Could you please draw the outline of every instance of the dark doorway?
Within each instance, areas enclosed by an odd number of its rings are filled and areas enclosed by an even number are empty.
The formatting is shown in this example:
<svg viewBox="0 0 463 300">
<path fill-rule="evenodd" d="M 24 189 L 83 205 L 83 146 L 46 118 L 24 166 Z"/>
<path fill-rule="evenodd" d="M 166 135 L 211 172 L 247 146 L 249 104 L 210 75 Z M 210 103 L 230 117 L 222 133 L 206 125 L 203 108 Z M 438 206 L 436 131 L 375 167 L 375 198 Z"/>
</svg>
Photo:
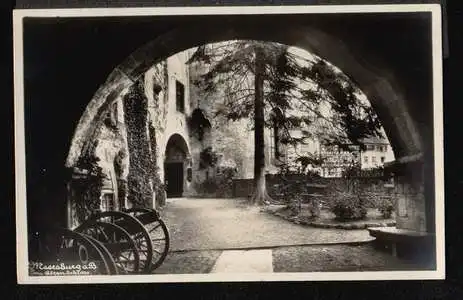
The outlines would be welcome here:
<svg viewBox="0 0 463 300">
<path fill-rule="evenodd" d="M 181 197 L 183 193 L 183 183 L 184 177 L 183 162 L 170 162 L 165 164 L 165 169 L 166 187 L 167 197 L 171 198 L 172 197 Z"/>
</svg>

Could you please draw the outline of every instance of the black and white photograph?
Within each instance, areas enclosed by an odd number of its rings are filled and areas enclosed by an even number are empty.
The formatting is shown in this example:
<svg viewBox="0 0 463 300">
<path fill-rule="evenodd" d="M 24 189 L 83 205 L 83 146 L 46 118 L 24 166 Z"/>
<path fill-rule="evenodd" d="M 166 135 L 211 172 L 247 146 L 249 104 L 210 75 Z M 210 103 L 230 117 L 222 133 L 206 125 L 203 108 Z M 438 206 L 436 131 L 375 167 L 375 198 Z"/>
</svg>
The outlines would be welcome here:
<svg viewBox="0 0 463 300">
<path fill-rule="evenodd" d="M 196 7 L 57 9 L 14 10 L 14 51 L 17 278 L 20 284 L 164 282 L 416 280 L 445 279 L 441 7 L 435 4 L 397 5 L 369 5 L 225 7 Z"/>
</svg>

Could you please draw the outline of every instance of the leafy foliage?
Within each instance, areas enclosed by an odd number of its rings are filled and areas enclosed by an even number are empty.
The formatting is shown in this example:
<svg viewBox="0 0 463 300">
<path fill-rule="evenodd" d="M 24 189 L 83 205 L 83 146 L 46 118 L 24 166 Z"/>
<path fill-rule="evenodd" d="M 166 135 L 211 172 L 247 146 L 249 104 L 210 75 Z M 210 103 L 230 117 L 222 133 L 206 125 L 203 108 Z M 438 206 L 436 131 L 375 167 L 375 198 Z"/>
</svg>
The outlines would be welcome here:
<svg viewBox="0 0 463 300">
<path fill-rule="evenodd" d="M 264 81 L 264 103 L 267 110 L 278 108 L 284 113 L 279 117 L 278 126 L 286 132 L 280 142 L 292 146 L 302 144 L 315 134 L 322 139 L 323 143 L 342 145 L 353 143 L 360 144 L 362 138 L 374 135 L 380 136 L 381 125 L 372 108 L 359 98 L 360 91 L 348 77 L 320 58 L 311 58 L 301 57 L 290 51 L 288 46 L 276 43 L 238 40 L 222 43 L 199 46 L 189 62 L 207 66 L 207 70 L 194 82 L 207 95 L 215 94 L 222 90 L 224 99 L 223 103 L 216 113 L 226 116 L 230 121 L 245 118 L 253 119 L 254 97 L 254 82 L 256 51 L 260 51 L 265 66 Z M 292 129 L 303 129 L 313 126 L 319 128 L 318 132 L 312 133 L 305 131 L 303 137 L 297 137 L 292 134 Z M 322 112 L 327 107 L 332 113 L 328 116 Z M 269 127 L 275 123 L 268 119 L 265 124 Z M 301 163 L 307 162 L 307 158 L 300 158 Z"/>
<path fill-rule="evenodd" d="M 236 172 L 235 168 L 229 167 L 218 167 L 218 171 L 220 171 L 220 173 L 213 177 L 210 177 L 206 180 L 200 183 L 198 187 L 196 188 L 198 192 L 204 194 L 211 195 L 215 197 L 222 197 L 226 198 L 228 197 L 232 197 L 233 181 L 234 176 L 235 178 Z"/>
<path fill-rule="evenodd" d="M 342 177 L 347 178 L 353 178 L 360 177 L 361 173 L 361 166 L 359 162 L 356 162 L 348 166 L 344 169 L 342 173 Z"/>
<path fill-rule="evenodd" d="M 152 183 L 155 195 L 156 195 L 156 201 L 160 204 L 164 204 L 166 195 L 165 194 L 165 186 L 161 180 L 159 175 L 159 171 L 157 161 L 157 145 L 156 132 L 154 127 L 151 123 L 148 125 L 151 154 L 151 158 L 150 162 L 152 178 Z"/>
<path fill-rule="evenodd" d="M 364 219 L 367 214 L 367 208 L 363 199 L 360 195 L 353 193 L 338 193 L 331 196 L 333 197 L 330 209 L 335 215 L 337 220 L 341 221 L 356 220 Z"/>
<path fill-rule="evenodd" d="M 320 60 L 306 70 L 306 76 L 310 78 L 322 88 L 326 90 L 330 95 L 330 103 L 331 107 L 337 114 L 337 120 L 346 133 L 345 140 L 341 142 L 335 139 L 326 141 L 341 145 L 347 142 L 351 142 L 355 144 L 361 144 L 361 139 L 372 135 L 377 136 L 381 136 L 380 130 L 381 126 L 380 122 L 373 110 L 372 107 L 358 100 L 358 96 L 359 90 L 344 75 L 338 74 L 324 61 Z"/>
<path fill-rule="evenodd" d="M 289 175 L 290 174 L 298 174 L 305 175 L 311 178 L 315 177 L 319 177 L 321 175 L 310 167 L 317 167 L 322 165 L 326 158 L 311 153 L 307 153 L 304 155 L 299 155 L 293 160 L 287 160 L 286 162 L 279 165 L 279 174 Z"/>
<path fill-rule="evenodd" d="M 394 204 L 392 200 L 390 198 L 386 197 L 383 197 L 378 201 L 377 206 L 378 210 L 382 215 L 385 218 L 391 218 L 392 214 L 394 211 Z"/>
<path fill-rule="evenodd" d="M 283 178 L 283 183 L 281 187 L 280 192 L 284 195 L 285 201 L 287 205 L 290 209 L 293 215 L 297 215 L 301 210 L 302 199 L 302 195 L 306 190 L 306 182 L 303 180 L 287 180 Z"/>
<path fill-rule="evenodd" d="M 188 119 L 189 128 L 192 134 L 196 136 L 199 141 L 202 141 L 207 130 L 211 128 L 211 125 L 209 121 L 204 115 L 200 109 L 195 109 L 192 114 Z"/>
<path fill-rule="evenodd" d="M 126 150 L 123 147 L 116 155 L 114 159 L 114 167 L 117 177 L 121 177 L 123 172 L 123 161 L 127 156 Z"/>
<path fill-rule="evenodd" d="M 102 168 L 98 164 L 99 158 L 95 155 L 95 151 L 98 142 L 95 140 L 86 155 L 80 156 L 76 164 L 76 168 L 82 171 L 78 179 L 73 179 L 73 188 L 75 189 L 77 196 L 75 199 L 75 210 L 78 221 L 80 223 L 84 221 L 93 213 L 99 209 L 100 205 L 100 199 L 104 176 Z"/>
<path fill-rule="evenodd" d="M 284 200 L 286 204 L 291 210 L 292 214 L 296 215 L 300 213 L 302 206 L 303 198 L 303 194 L 306 194 L 308 191 L 308 184 L 313 182 L 320 178 L 320 176 L 317 172 L 310 170 L 304 170 L 291 168 L 287 165 L 281 165 L 279 171 L 277 175 L 280 180 L 281 184 L 278 185 L 278 193 L 284 195 Z M 311 210 L 312 216 L 316 217 L 317 216 L 314 210 Z"/>
<path fill-rule="evenodd" d="M 147 106 L 147 99 L 143 93 L 143 87 L 141 82 L 137 82 L 130 89 L 124 100 L 124 109 L 126 124 L 128 145 L 130 156 L 130 165 L 128 177 L 128 199 L 134 206 L 145 207 L 151 206 L 153 192 L 150 183 L 150 178 L 152 178 L 153 168 L 152 156 L 150 152 L 149 138 L 147 134 L 147 117 L 148 113 Z"/>
<path fill-rule="evenodd" d="M 214 151 L 213 151 L 212 147 L 207 147 L 200 152 L 200 158 L 199 167 L 200 169 L 204 169 L 209 167 L 213 167 L 217 164 L 218 158 L 218 154 Z"/>
</svg>

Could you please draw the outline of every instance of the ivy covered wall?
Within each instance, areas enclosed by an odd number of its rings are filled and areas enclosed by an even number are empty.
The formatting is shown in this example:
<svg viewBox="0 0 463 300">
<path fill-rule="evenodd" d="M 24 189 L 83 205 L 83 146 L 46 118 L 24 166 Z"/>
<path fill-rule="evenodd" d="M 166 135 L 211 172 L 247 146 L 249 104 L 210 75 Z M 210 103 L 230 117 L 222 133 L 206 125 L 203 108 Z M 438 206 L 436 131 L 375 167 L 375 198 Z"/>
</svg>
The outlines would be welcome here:
<svg viewBox="0 0 463 300">
<path fill-rule="evenodd" d="M 140 207 L 153 207 L 153 189 L 151 181 L 154 168 L 148 132 L 148 101 L 144 93 L 144 83 L 139 81 L 132 86 L 124 98 L 124 113 L 127 133 L 127 137 L 129 156 L 129 170 L 127 182 L 128 186 L 128 193 L 127 198 L 129 205 Z"/>
<path fill-rule="evenodd" d="M 68 216 L 69 227 L 74 228 L 83 222 L 100 207 L 100 197 L 104 174 L 102 168 L 98 165 L 99 159 L 95 154 L 95 150 L 99 141 L 95 140 L 87 153 L 80 156 L 74 169 L 68 190 L 70 202 L 70 216 Z"/>
</svg>

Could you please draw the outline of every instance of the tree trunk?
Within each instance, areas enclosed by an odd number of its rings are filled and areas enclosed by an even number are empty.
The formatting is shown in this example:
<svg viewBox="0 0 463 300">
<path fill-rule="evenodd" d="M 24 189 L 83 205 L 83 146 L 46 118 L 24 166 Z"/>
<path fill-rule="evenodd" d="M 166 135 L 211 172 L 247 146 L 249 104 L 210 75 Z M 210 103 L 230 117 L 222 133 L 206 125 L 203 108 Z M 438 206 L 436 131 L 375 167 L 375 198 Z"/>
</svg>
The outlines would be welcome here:
<svg viewBox="0 0 463 300">
<path fill-rule="evenodd" d="M 255 92 L 254 115 L 254 143 L 255 147 L 254 152 L 254 191 L 251 200 L 252 204 L 262 205 L 271 200 L 266 190 L 265 165 L 265 151 L 264 128 L 264 96 L 263 91 L 264 79 L 265 65 L 262 56 L 262 49 L 256 49 L 255 66 Z"/>
</svg>

